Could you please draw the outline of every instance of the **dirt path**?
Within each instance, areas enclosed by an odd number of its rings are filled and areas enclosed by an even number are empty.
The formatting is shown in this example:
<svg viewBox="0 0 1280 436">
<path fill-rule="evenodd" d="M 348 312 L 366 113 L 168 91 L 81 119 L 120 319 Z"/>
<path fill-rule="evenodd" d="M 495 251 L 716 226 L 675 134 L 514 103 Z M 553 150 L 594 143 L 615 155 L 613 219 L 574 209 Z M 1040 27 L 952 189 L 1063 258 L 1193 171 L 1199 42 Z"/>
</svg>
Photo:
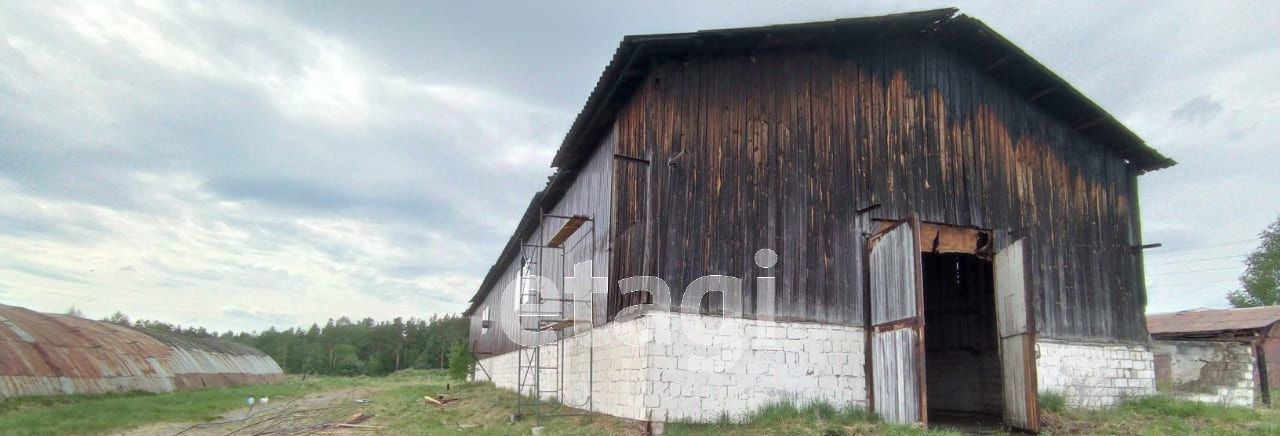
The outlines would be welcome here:
<svg viewBox="0 0 1280 436">
<path fill-rule="evenodd" d="M 247 407 L 228 412 L 208 423 L 156 423 L 116 433 L 117 436 L 172 436 L 281 435 L 314 434 L 335 435 L 373 434 L 376 428 L 370 427 L 346 427 L 324 428 L 324 424 L 341 422 L 365 409 L 366 404 L 361 404 L 358 400 L 372 397 L 377 391 L 365 388 L 310 394 L 300 398 L 271 398 L 267 405 L 256 405 L 252 411 Z M 358 423 L 367 426 L 376 426 L 377 416 Z"/>
</svg>

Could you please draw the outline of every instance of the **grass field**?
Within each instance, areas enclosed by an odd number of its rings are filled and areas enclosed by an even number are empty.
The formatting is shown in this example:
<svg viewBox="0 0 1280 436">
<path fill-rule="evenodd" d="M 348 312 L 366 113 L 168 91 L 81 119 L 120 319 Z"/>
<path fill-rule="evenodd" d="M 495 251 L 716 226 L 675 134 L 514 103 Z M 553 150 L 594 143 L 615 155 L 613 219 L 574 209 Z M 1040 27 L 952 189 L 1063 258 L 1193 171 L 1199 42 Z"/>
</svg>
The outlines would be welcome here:
<svg viewBox="0 0 1280 436">
<path fill-rule="evenodd" d="M 1165 435 L 1280 435 L 1280 410 L 1269 408 L 1256 409 L 1211 405 L 1157 396 L 1132 400 L 1114 408 L 1098 411 L 1063 410 L 1056 412 L 1046 412 L 1042 420 L 1047 424 L 1045 434 Z"/>
<path fill-rule="evenodd" d="M 956 435 L 961 434 L 943 429 L 925 430 L 911 426 L 889 425 L 881 422 L 872 414 L 857 408 L 838 408 L 822 403 L 797 407 L 791 404 L 782 403 L 767 406 L 757 411 L 743 423 L 734 423 L 726 419 L 710 424 L 697 424 L 679 423 L 667 426 L 668 434 L 673 436 L 684 435 L 761 434 L 788 435 L 820 435 L 824 436 L 851 435 Z"/>
<path fill-rule="evenodd" d="M 16 399 L 0 402 L 0 435 L 116 434 L 123 431 L 148 435 L 173 434 L 183 430 L 196 435 L 223 434 L 271 434 L 272 429 L 297 431 L 340 420 L 357 410 L 374 416 L 361 424 L 359 434 L 427 435 L 432 434 L 529 435 L 535 424 L 531 418 L 509 423 L 516 396 L 487 384 L 453 384 L 440 372 L 408 371 L 381 378 L 290 378 L 287 384 L 161 394 L 134 394 Z M 1106 411 L 1066 411 L 1049 395 L 1045 416 L 1044 434 L 1162 435 L 1167 434 L 1280 434 L 1280 414 L 1272 409 L 1254 409 L 1211 406 L 1159 397 L 1136 400 Z M 666 426 L 670 435 L 769 434 L 804 435 L 873 435 L 959 434 L 943 428 L 923 429 L 879 423 L 872 415 L 857 409 L 841 409 L 822 404 L 799 406 L 776 404 L 755 412 L 745 423 L 720 422 L 703 424 L 677 423 Z M 599 415 L 589 418 L 579 417 L 551 419 L 544 423 L 544 435 L 639 435 L 642 430 L 633 422 Z M 247 396 L 271 396 L 273 408 L 242 421 L 244 402 Z M 282 417 L 314 409 L 325 413 L 309 413 L 311 420 L 284 421 Z M 442 407 L 423 402 L 423 395 L 456 399 Z M 322 398 L 324 403 L 303 403 L 306 398 Z M 312 404 L 284 409 L 283 404 Z"/>
<path fill-rule="evenodd" d="M 87 396 L 83 395 L 21 398 L 0 401 L 0 434 L 31 435 L 101 434 L 149 423 L 170 421 L 195 422 L 211 420 L 228 411 L 243 407 L 247 396 L 285 398 L 307 393 L 355 387 L 363 380 L 352 378 L 324 378 L 312 377 L 305 381 L 291 376 L 287 384 L 190 391 L 166 394 L 134 393 Z"/>
</svg>

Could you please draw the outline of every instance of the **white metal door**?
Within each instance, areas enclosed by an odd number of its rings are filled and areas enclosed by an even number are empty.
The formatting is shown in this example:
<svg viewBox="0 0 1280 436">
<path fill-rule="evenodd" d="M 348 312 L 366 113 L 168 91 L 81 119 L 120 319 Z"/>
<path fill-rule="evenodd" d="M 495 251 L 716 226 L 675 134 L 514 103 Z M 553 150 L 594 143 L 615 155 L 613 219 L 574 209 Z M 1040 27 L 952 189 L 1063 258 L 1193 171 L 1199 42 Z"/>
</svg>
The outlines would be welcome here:
<svg viewBox="0 0 1280 436">
<path fill-rule="evenodd" d="M 913 218 L 890 226 L 870 238 L 868 248 L 870 323 L 870 354 L 868 358 L 871 365 L 873 410 L 886 421 L 898 423 L 927 423 L 926 395 L 924 381 L 924 316 L 918 226 L 918 222 Z"/>
<path fill-rule="evenodd" d="M 1039 426 L 1035 353 L 1034 322 L 1026 282 L 1023 240 L 1018 240 L 996 253 L 993 267 L 995 276 L 996 308 L 1002 366 L 1003 388 L 1003 413 L 1005 423 L 1011 427 L 1027 431 L 1038 432 Z"/>
</svg>

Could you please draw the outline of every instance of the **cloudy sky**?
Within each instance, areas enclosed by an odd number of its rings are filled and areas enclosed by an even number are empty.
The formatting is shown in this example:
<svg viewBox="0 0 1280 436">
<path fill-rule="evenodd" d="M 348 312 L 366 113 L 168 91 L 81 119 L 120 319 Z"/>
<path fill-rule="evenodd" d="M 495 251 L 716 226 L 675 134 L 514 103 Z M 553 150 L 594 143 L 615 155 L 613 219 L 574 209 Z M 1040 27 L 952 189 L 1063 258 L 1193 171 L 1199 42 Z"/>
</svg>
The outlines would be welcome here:
<svg viewBox="0 0 1280 436">
<path fill-rule="evenodd" d="M 529 198 L 550 172 L 549 159 L 622 35 L 819 20 L 948 6 L 952 3 L 715 1 L 703 2 L 322 2 L 10 2 L 0 6 L 0 302 L 58 313 L 73 305 L 98 318 L 120 309 L 132 316 L 227 329 L 260 329 L 270 325 L 305 325 L 341 315 L 385 317 L 459 313 L 505 241 Z M 960 4 L 962 11 L 985 21 L 1092 97 L 1161 151 L 1181 161 L 1179 166 L 1142 177 L 1144 237 L 1165 247 L 1148 253 L 1149 311 L 1225 305 L 1224 293 L 1236 286 L 1241 257 L 1257 245 L 1257 233 L 1280 213 L 1280 86 L 1279 3 L 1016 2 Z"/>
</svg>

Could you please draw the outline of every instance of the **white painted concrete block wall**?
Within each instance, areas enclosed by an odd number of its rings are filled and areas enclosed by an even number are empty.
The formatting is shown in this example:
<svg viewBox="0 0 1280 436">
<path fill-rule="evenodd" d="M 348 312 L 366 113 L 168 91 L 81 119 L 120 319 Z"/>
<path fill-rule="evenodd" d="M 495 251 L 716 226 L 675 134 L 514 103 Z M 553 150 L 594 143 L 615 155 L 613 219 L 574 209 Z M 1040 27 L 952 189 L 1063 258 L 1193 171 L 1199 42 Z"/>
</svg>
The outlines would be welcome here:
<svg viewBox="0 0 1280 436">
<path fill-rule="evenodd" d="M 865 337 L 863 328 L 823 324 L 701 317 L 696 315 L 652 311 L 644 317 L 657 338 L 648 347 L 650 363 L 646 375 L 653 388 L 644 401 L 652 420 L 665 422 L 678 420 L 711 421 L 723 416 L 738 419 L 768 403 L 786 401 L 801 404 L 824 401 L 837 406 L 866 406 L 866 387 L 863 366 Z"/>
<path fill-rule="evenodd" d="M 616 342 L 618 338 L 636 338 L 643 326 L 637 323 L 610 323 L 591 332 L 578 334 L 565 340 L 563 367 L 564 376 L 563 397 L 557 399 L 568 405 L 585 409 L 589 394 L 594 411 L 641 421 L 648 418 L 643 406 L 643 400 L 647 385 L 644 379 L 645 345 L 630 345 Z M 513 352 L 486 358 L 479 361 L 484 370 L 476 369 L 475 379 L 484 381 L 486 370 L 495 386 L 513 391 L 518 387 L 518 360 L 531 357 L 530 353 Z M 541 349 L 544 366 L 556 366 L 558 350 L 553 345 Z M 558 377 L 556 370 L 544 370 L 541 390 L 553 390 Z M 532 395 L 532 389 L 526 388 L 525 395 Z M 552 395 L 544 394 L 543 399 L 551 399 Z M 532 383 L 531 374 L 526 383 Z M 598 346 L 591 348 L 593 342 Z"/>
<path fill-rule="evenodd" d="M 656 421 L 687 420 L 715 420 L 724 414 L 737 419 L 767 403 L 786 400 L 802 404 L 820 400 L 839 406 L 865 406 L 867 398 L 863 370 L 864 333 L 861 328 L 810 323 L 786 323 L 739 319 L 716 319 L 665 312 L 648 312 L 636 319 L 608 324 L 588 333 L 566 339 L 564 404 L 575 405 L 585 404 L 589 374 L 595 374 L 591 381 L 593 411 L 632 419 Z M 480 362 L 490 374 L 495 385 L 510 390 L 516 390 L 517 352 L 486 358 Z M 555 347 L 544 347 L 543 359 L 554 359 Z M 703 329 L 706 333 L 683 334 L 685 326 Z M 546 372 L 543 381 L 555 378 L 553 372 Z M 596 345 L 592 354 L 586 346 L 593 340 Z M 590 359 L 594 359 L 594 371 L 588 372 Z"/>
<path fill-rule="evenodd" d="M 1070 407 L 1097 408 L 1113 405 L 1125 398 L 1155 394 L 1155 376 L 1153 356 L 1149 347 L 1138 345 L 1114 344 L 1094 344 L 1074 342 L 1060 342 L 1042 339 L 1037 342 L 1038 355 L 1037 362 L 1038 388 L 1040 392 L 1055 392 L 1064 395 Z"/>
<path fill-rule="evenodd" d="M 859 327 L 820 324 L 721 318 L 653 311 L 628 321 L 614 322 L 566 340 L 564 403 L 576 406 L 586 404 L 589 384 L 593 411 L 631 419 L 663 422 L 676 420 L 713 421 L 724 415 L 737 419 L 766 404 L 784 400 L 801 404 L 821 400 L 839 406 L 867 406 L 867 394 L 864 370 L 865 331 Z M 1071 343 L 1041 340 L 1036 347 L 1039 391 L 1062 393 L 1072 407 L 1096 408 L 1111 405 L 1125 398 L 1155 394 L 1154 365 L 1149 347 L 1135 345 Z M 516 352 L 480 360 L 498 387 L 516 390 Z M 555 359 L 556 347 L 544 347 L 543 359 Z M 543 380 L 554 380 L 555 372 L 546 372 Z"/>
<path fill-rule="evenodd" d="M 614 322 L 597 328 L 593 332 L 574 336 L 571 340 L 579 342 L 573 348 L 577 357 L 571 370 L 576 373 L 569 388 L 578 393 L 573 404 L 584 404 L 586 389 L 590 387 L 592 395 L 592 410 L 629 419 L 646 420 L 648 415 L 643 403 L 644 396 L 651 388 L 644 375 L 647 362 L 645 344 L 635 339 L 642 336 L 646 328 L 644 322 Z M 594 371 L 588 373 L 588 357 L 594 357 Z M 588 348 L 593 342 L 595 348 Z"/>
</svg>

